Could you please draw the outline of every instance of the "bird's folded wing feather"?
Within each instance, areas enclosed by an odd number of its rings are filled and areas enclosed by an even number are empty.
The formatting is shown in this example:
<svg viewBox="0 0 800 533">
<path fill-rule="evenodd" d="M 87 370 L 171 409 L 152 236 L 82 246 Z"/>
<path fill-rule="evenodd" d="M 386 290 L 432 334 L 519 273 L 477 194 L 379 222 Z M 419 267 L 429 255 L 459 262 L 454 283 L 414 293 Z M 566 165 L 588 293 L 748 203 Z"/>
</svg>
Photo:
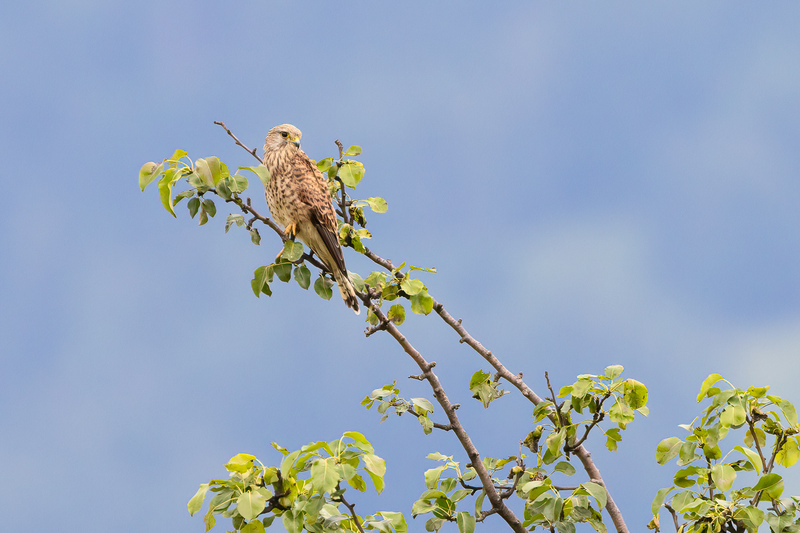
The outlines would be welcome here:
<svg viewBox="0 0 800 533">
<path fill-rule="evenodd" d="M 330 266 L 346 272 L 344 260 L 337 233 L 338 226 L 326 180 L 304 152 L 300 151 L 295 158 L 293 169 L 295 180 L 300 184 L 299 191 L 299 200 L 309 208 L 310 220 L 320 236 L 322 241 L 336 264 Z M 316 255 L 320 255 L 318 250 Z"/>
</svg>

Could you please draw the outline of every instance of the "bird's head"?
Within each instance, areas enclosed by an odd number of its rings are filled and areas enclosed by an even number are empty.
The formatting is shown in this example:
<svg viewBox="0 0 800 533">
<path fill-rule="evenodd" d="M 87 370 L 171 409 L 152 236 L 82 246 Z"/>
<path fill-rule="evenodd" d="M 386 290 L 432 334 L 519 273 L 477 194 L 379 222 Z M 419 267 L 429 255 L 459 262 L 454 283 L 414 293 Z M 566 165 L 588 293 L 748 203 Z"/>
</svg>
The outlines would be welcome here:
<svg viewBox="0 0 800 533">
<path fill-rule="evenodd" d="M 300 130 L 291 124 L 284 124 L 274 127 L 270 130 L 265 140 L 264 150 L 266 154 L 273 151 L 283 151 L 287 150 L 293 155 L 300 147 L 300 141 L 302 134 Z"/>
</svg>

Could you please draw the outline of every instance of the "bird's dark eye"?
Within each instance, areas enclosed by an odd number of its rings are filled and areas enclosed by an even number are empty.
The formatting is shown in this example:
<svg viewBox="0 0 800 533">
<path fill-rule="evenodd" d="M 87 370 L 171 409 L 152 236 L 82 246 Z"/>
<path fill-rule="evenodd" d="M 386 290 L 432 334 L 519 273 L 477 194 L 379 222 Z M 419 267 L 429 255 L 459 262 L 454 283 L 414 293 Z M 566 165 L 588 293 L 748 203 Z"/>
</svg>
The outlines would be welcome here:
<svg viewBox="0 0 800 533">
<path fill-rule="evenodd" d="M 288 132 L 281 132 L 281 136 L 284 138 L 288 138 Z"/>
</svg>

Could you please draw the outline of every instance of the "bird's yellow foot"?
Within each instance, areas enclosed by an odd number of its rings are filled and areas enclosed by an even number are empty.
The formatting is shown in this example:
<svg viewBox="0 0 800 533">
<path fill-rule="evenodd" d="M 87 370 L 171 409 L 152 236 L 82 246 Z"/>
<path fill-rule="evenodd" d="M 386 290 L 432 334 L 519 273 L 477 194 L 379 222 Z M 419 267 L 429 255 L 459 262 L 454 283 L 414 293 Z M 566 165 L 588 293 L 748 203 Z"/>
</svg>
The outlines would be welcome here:
<svg viewBox="0 0 800 533">
<path fill-rule="evenodd" d="M 293 242 L 296 235 L 296 229 L 297 223 L 292 223 L 288 225 L 284 230 L 284 234 L 288 236 Z M 281 251 L 277 254 L 276 258 L 276 262 L 278 261 L 282 254 L 284 250 L 282 248 Z"/>
</svg>

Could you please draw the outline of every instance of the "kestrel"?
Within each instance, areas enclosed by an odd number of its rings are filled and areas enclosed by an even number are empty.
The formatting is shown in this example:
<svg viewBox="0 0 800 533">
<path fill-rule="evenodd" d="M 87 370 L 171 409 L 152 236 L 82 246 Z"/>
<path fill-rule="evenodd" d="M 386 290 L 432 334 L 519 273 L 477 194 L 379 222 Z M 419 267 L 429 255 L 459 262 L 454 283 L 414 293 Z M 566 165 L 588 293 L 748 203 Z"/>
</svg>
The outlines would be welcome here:
<svg viewBox="0 0 800 533">
<path fill-rule="evenodd" d="M 333 275 L 345 304 L 358 315 L 360 311 L 354 287 L 349 279 L 338 237 L 338 226 L 327 181 L 300 147 L 301 131 L 292 125 L 284 124 L 272 128 L 267 135 L 264 147 L 264 164 L 272 176 L 265 188 L 266 201 L 273 218 L 285 227 L 285 233 L 297 237 L 319 257 Z"/>
</svg>

